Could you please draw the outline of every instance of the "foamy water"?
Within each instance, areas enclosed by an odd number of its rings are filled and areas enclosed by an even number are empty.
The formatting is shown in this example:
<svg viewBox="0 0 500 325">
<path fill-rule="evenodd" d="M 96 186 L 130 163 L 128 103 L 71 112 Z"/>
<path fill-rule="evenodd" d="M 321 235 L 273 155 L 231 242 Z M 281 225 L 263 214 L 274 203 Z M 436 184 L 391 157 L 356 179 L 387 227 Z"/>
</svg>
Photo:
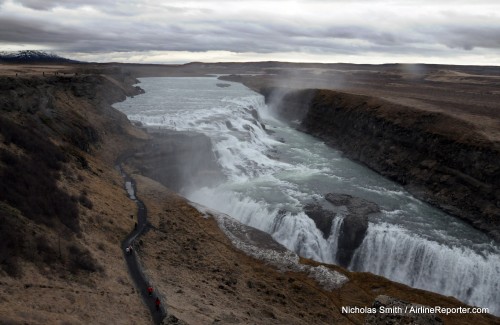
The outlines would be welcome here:
<svg viewBox="0 0 500 325">
<path fill-rule="evenodd" d="M 131 119 L 152 127 L 201 132 L 210 138 L 219 164 L 228 181 L 211 188 L 184 188 L 182 192 L 190 200 L 226 214 L 241 222 L 271 234 L 275 240 L 302 256 L 328 263 L 336 263 L 337 240 L 342 218 L 338 217 L 333 222 L 330 236 L 326 240 L 314 223 L 302 210 L 304 205 L 315 199 L 323 203 L 323 195 L 329 192 L 351 194 L 377 203 L 383 212 L 371 218 L 367 234 L 351 261 L 350 269 L 372 272 L 412 286 L 454 296 L 470 304 L 486 307 L 493 313 L 500 314 L 500 249 L 484 234 L 412 197 L 401 187 L 365 168 L 344 158 L 340 153 L 314 138 L 299 132 L 272 117 L 272 112 L 265 104 L 262 96 L 235 82 L 229 88 L 218 88 L 216 78 L 144 78 L 141 85 L 147 93 L 114 105 Z M 258 112 L 260 119 L 256 119 L 254 110 Z"/>
</svg>

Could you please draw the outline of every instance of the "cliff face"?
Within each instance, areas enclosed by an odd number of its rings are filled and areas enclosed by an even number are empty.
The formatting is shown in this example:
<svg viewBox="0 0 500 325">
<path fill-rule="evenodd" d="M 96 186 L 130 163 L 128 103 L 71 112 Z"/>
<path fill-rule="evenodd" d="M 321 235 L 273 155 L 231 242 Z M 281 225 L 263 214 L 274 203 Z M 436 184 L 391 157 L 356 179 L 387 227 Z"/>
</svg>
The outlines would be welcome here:
<svg viewBox="0 0 500 325">
<path fill-rule="evenodd" d="M 500 143 L 488 140 L 471 124 L 439 112 L 424 111 L 392 103 L 376 98 L 327 90 L 309 90 L 291 91 L 282 96 L 275 106 L 280 115 L 290 120 L 302 116 L 300 128 L 304 131 L 320 138 L 342 151 L 349 157 L 403 185 L 415 195 L 451 214 L 459 217 L 487 233 L 497 240 L 500 240 L 500 168 Z M 273 99 L 273 90 L 263 89 L 263 93 L 268 101 Z"/>
<path fill-rule="evenodd" d="M 27 74 L 17 77 L 0 77 L 0 312 L 3 321 L 10 324 L 101 323 L 146 323 L 150 317 L 136 294 L 130 294 L 130 282 L 118 244 L 133 227 L 135 207 L 123 188 L 121 176 L 114 168 L 114 161 L 120 152 L 131 147 L 140 134 L 132 128 L 125 115 L 113 109 L 110 104 L 138 92 L 125 75 L 97 75 L 45 76 Z"/>
<path fill-rule="evenodd" d="M 142 148 L 132 157 L 126 161 L 139 170 L 140 174 L 156 180 L 178 193 L 191 187 L 197 187 L 210 186 L 224 179 L 223 173 L 221 172 L 214 154 L 212 144 L 209 138 L 203 134 L 191 132 L 178 132 L 165 130 L 164 132 L 149 133 L 155 136 L 150 140 L 149 145 Z"/>
</svg>

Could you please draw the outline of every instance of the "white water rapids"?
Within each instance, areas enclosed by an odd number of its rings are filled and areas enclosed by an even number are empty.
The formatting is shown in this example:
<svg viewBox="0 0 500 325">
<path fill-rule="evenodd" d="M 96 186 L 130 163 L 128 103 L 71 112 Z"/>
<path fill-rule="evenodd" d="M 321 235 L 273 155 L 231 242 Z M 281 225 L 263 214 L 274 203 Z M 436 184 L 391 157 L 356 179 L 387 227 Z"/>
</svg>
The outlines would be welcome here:
<svg viewBox="0 0 500 325">
<path fill-rule="evenodd" d="M 336 263 L 337 242 L 342 216 L 334 219 L 330 235 L 326 240 L 314 223 L 302 210 L 303 206 L 314 199 L 324 203 L 323 195 L 330 192 L 350 194 L 377 203 L 383 212 L 371 217 L 366 236 L 351 260 L 350 269 L 375 273 L 408 285 L 452 296 L 470 304 L 488 308 L 492 314 L 500 315 L 500 248 L 485 235 L 460 221 L 439 211 L 412 197 L 400 186 L 345 158 L 337 151 L 273 118 L 270 109 L 265 104 L 262 96 L 239 84 L 231 83 L 231 87 L 218 87 L 216 78 L 143 78 L 140 85 L 147 93 L 114 105 L 132 119 L 150 127 L 203 133 L 211 139 L 215 156 L 228 180 L 212 188 L 184 188 L 182 192 L 188 199 L 231 216 L 241 222 L 271 234 L 276 241 L 303 256 L 327 263 Z M 257 111 L 265 127 L 257 119 L 253 109 Z"/>
</svg>

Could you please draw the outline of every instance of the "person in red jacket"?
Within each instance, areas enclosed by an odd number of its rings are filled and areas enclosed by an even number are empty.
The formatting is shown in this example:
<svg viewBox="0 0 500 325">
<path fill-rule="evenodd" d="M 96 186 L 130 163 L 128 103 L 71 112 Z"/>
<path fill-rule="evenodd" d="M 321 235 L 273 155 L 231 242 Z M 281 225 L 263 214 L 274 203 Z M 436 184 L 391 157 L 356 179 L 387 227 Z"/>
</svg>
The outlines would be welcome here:
<svg viewBox="0 0 500 325">
<path fill-rule="evenodd" d="M 160 299 L 157 297 L 155 303 L 157 312 L 158 311 L 160 311 Z"/>
<path fill-rule="evenodd" d="M 147 291 L 149 296 L 152 296 L 153 290 L 152 286 L 150 286 L 152 285 L 148 286 Z"/>
</svg>

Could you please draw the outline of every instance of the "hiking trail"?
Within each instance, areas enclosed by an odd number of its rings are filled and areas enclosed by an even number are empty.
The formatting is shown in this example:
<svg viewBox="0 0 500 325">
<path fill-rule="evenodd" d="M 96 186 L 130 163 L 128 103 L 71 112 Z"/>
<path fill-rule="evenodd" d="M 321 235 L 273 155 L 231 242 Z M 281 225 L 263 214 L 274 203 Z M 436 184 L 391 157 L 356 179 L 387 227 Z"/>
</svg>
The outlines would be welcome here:
<svg viewBox="0 0 500 325">
<path fill-rule="evenodd" d="M 130 255 L 126 254 L 125 249 L 131 245 L 134 247 L 134 241 L 149 230 L 151 225 L 147 222 L 147 210 L 145 205 L 137 196 L 136 185 L 134 179 L 127 174 L 122 167 L 123 161 L 128 157 L 124 155 L 117 160 L 116 167 L 121 174 L 125 181 L 125 187 L 130 198 L 136 202 L 138 210 L 137 215 L 137 225 L 129 235 L 122 241 L 121 246 L 122 251 L 131 276 L 133 280 L 137 290 L 139 290 L 144 302 L 150 311 L 154 324 L 160 324 L 167 314 L 165 307 L 165 298 L 149 280 L 145 276 L 142 270 L 137 257 L 135 247 Z M 156 311 L 155 300 L 158 296 L 161 302 L 160 307 L 160 311 Z M 152 296 L 149 296 L 147 290 L 148 285 L 152 285 L 154 289 Z"/>
</svg>

